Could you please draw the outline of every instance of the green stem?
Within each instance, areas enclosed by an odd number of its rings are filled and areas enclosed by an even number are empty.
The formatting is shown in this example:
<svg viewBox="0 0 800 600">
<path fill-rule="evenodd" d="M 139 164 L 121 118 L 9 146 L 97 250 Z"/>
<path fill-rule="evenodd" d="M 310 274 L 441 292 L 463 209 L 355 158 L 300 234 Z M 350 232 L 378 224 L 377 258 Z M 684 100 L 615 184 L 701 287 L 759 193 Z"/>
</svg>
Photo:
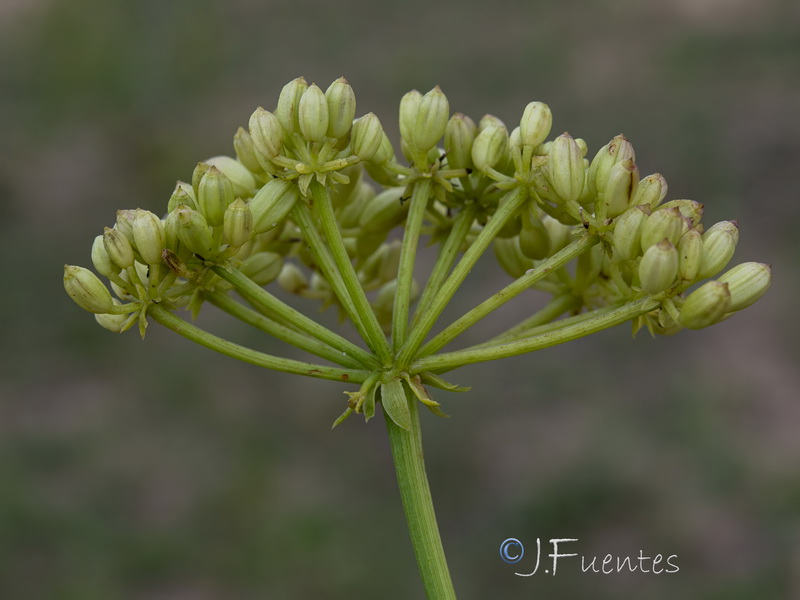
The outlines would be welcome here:
<svg viewBox="0 0 800 600">
<path fill-rule="evenodd" d="M 557 328 L 553 331 L 527 337 L 517 341 L 471 348 L 463 350 L 426 357 L 416 361 L 412 367 L 412 372 L 430 371 L 440 373 L 468 364 L 493 360 L 514 356 L 553 346 L 585 336 L 616 325 L 651 311 L 659 305 L 659 301 L 647 297 L 626 304 L 620 307 L 573 324 Z"/>
<path fill-rule="evenodd" d="M 367 334 L 365 340 L 373 351 L 377 354 L 381 361 L 388 364 L 391 358 L 389 346 L 374 312 L 359 281 L 341 236 L 335 216 L 328 190 L 316 181 L 312 181 L 310 187 L 315 207 L 320 218 L 322 229 L 332 253 L 336 266 L 341 274 L 347 289 L 363 322 Z"/>
<path fill-rule="evenodd" d="M 551 272 L 558 269 L 590 248 L 599 241 L 598 237 L 586 235 L 573 242 L 520 277 L 465 314 L 437 335 L 421 349 L 418 356 L 427 356 L 434 353 L 489 314 L 527 289 L 532 285 L 546 276 Z"/>
<path fill-rule="evenodd" d="M 529 336 L 531 331 L 541 326 L 550 324 L 554 320 L 566 311 L 579 308 L 581 305 L 581 299 L 571 293 L 567 293 L 553 298 L 543 307 L 532 315 L 513 327 L 498 335 L 479 346 L 493 345 Z"/>
<path fill-rule="evenodd" d="M 211 268 L 213 272 L 233 285 L 236 290 L 259 311 L 264 311 L 268 317 L 274 315 L 305 332 L 331 346 L 337 348 L 358 360 L 363 364 L 373 367 L 379 366 L 374 356 L 343 337 L 304 315 L 286 304 L 255 283 L 235 268 L 218 265 Z"/>
<path fill-rule="evenodd" d="M 528 197 L 527 189 L 518 187 L 508 193 L 500 202 L 496 211 L 438 291 L 428 308 L 412 331 L 401 351 L 397 360 L 398 365 L 404 365 L 410 362 L 439 316 L 476 263 L 487 249 L 503 226 L 516 214 Z"/>
<path fill-rule="evenodd" d="M 396 425 L 384 412 L 401 498 L 418 567 L 428 600 L 455 600 L 455 593 L 448 569 L 434 510 L 424 462 L 418 404 L 414 396 L 406 389 L 406 395 L 411 415 L 411 427 L 408 432 Z"/>
<path fill-rule="evenodd" d="M 334 348 L 316 339 L 285 326 L 242 305 L 226 295 L 218 292 L 204 291 L 203 295 L 209 302 L 236 318 L 278 339 L 310 353 L 345 367 L 356 368 L 371 367 L 371 364 L 366 365 Z"/>
<path fill-rule="evenodd" d="M 433 183 L 428 177 L 417 181 L 414 185 L 404 232 L 401 250 L 393 308 L 392 327 L 392 343 L 395 351 L 399 350 L 405 340 L 406 335 L 414 266 L 421 229 Z"/>
<path fill-rule="evenodd" d="M 434 296 L 438 291 L 456 260 L 459 251 L 470 230 L 478 207 L 477 203 L 472 202 L 463 209 L 456 219 L 440 252 L 436 262 L 418 303 L 412 322 L 412 327 L 416 325 L 421 317 L 425 312 Z"/>
<path fill-rule="evenodd" d="M 333 368 L 274 356 L 267 354 L 236 344 L 207 332 L 178 317 L 163 307 L 156 305 L 150 305 L 148 312 L 156 321 L 186 338 L 205 347 L 220 353 L 247 363 L 283 372 L 350 383 L 362 383 L 370 375 L 370 371 Z"/>
</svg>

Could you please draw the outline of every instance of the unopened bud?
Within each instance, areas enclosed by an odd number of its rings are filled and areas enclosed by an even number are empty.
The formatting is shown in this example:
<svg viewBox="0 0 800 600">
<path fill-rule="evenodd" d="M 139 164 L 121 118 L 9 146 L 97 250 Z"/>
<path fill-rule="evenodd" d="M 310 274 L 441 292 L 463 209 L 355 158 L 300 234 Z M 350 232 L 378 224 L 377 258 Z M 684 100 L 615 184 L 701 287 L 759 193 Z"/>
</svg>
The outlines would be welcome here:
<svg viewBox="0 0 800 600">
<path fill-rule="evenodd" d="M 119 271 L 119 267 L 115 265 L 109 256 L 105 248 L 103 235 L 97 235 L 94 240 L 91 251 L 91 259 L 95 269 L 101 275 L 107 277 L 113 273 Z"/>
<path fill-rule="evenodd" d="M 530 102 L 525 109 L 520 124 L 520 138 L 523 145 L 534 147 L 538 146 L 545 141 L 550 132 L 552 125 L 552 114 L 548 105 L 541 102 Z"/>
<path fill-rule="evenodd" d="M 64 274 L 64 287 L 69 296 L 84 310 L 94 313 L 107 313 L 111 312 L 113 305 L 111 294 L 106 287 L 94 273 L 87 269 L 79 266 L 65 265 Z"/>
<path fill-rule="evenodd" d="M 678 200 L 672 200 L 660 206 L 658 210 L 676 207 L 678 208 L 685 221 L 684 226 L 684 231 L 695 227 L 700 224 L 704 211 L 704 204 L 695 201 L 686 199 L 680 199 Z"/>
<path fill-rule="evenodd" d="M 644 291 L 651 295 L 659 294 L 671 286 L 678 272 L 678 253 L 673 244 L 667 240 L 662 241 L 648 248 L 641 260 L 638 272 L 641 286 Z"/>
<path fill-rule="evenodd" d="M 203 162 L 215 167 L 225 175 L 230 181 L 233 187 L 233 196 L 242 198 L 250 197 L 257 185 L 255 179 L 252 174 L 245 165 L 231 157 L 222 155 L 210 158 Z"/>
<path fill-rule="evenodd" d="M 436 146 L 444 134 L 449 118 L 449 104 L 447 98 L 440 88 L 436 86 L 421 98 L 411 134 L 411 142 L 413 147 L 420 152 L 427 152 Z"/>
<path fill-rule="evenodd" d="M 403 221 L 408 209 L 408 202 L 400 202 L 406 188 L 400 187 L 386 189 L 369 201 L 359 216 L 359 226 L 365 234 L 385 234 Z"/>
<path fill-rule="evenodd" d="M 701 329 L 719 322 L 731 309 L 731 296 L 727 283 L 716 281 L 709 281 L 690 294 L 687 298 L 680 310 L 680 317 L 681 325 L 690 329 Z"/>
<path fill-rule="evenodd" d="M 260 173 L 262 169 L 255 152 L 255 147 L 250 133 L 242 127 L 239 127 L 234 137 L 233 144 L 237 159 L 250 171 L 254 173 Z"/>
<path fill-rule="evenodd" d="M 104 314 L 96 313 L 95 318 L 96 322 L 104 328 L 115 333 L 120 333 L 124 330 L 126 323 L 129 319 L 131 315 L 123 314 Z"/>
<path fill-rule="evenodd" d="M 283 264 L 283 259 L 280 254 L 273 252 L 259 252 L 248 257 L 242 264 L 240 270 L 245 275 L 257 284 L 261 286 L 265 286 L 273 281 L 280 275 Z"/>
<path fill-rule="evenodd" d="M 253 217 L 250 209 L 246 203 L 240 199 L 236 199 L 227 209 L 224 216 L 223 229 L 223 233 L 227 241 L 232 247 L 237 248 L 245 244 L 250 238 L 253 232 Z"/>
<path fill-rule="evenodd" d="M 408 144 L 412 144 L 413 132 L 422 99 L 422 94 L 416 90 L 412 90 L 404 95 L 401 99 L 399 110 L 399 125 L 402 141 Z"/>
<path fill-rule="evenodd" d="M 550 177 L 554 190 L 563 201 L 577 201 L 582 194 L 584 188 L 585 174 L 583 157 L 579 146 L 567 132 L 556 138 L 550 151 L 548 164 Z"/>
<path fill-rule="evenodd" d="M 119 230 L 110 228 L 105 228 L 102 238 L 104 247 L 108 257 L 120 269 L 124 269 L 133 265 L 135 260 L 133 249 L 129 241 Z M 104 273 L 98 269 L 98 272 Z"/>
<path fill-rule="evenodd" d="M 667 183 L 664 177 L 660 173 L 655 173 L 647 176 L 640 181 L 631 200 L 632 205 L 648 205 L 653 211 L 666 196 L 668 189 Z"/>
<path fill-rule="evenodd" d="M 352 125 L 351 142 L 351 151 L 363 161 L 369 161 L 374 158 L 381 148 L 385 135 L 379 119 L 374 113 L 369 113 L 357 119 Z"/>
<path fill-rule="evenodd" d="M 270 160 L 280 154 L 282 147 L 284 131 L 283 133 L 282 123 L 276 115 L 260 107 L 258 107 L 251 116 L 249 122 L 249 131 L 254 150 L 266 159 Z"/>
<path fill-rule="evenodd" d="M 673 208 L 660 209 L 653 212 L 643 224 L 641 232 L 641 245 L 643 252 L 665 238 L 673 244 L 677 244 L 683 232 L 684 223 L 683 218 L 678 208 L 672 207 Z"/>
<path fill-rule="evenodd" d="M 266 232 L 280 224 L 292 209 L 299 198 L 299 191 L 293 182 L 281 179 L 272 179 L 263 186 L 249 202 L 249 206 L 253 216 L 253 229 L 257 234 Z"/>
<path fill-rule="evenodd" d="M 698 278 L 712 277 L 721 271 L 730 261 L 734 253 L 739 237 L 738 224 L 734 221 L 722 221 L 714 225 L 703 234 L 704 250 L 703 259 Z"/>
<path fill-rule="evenodd" d="M 501 267 L 512 277 L 516 279 L 523 276 L 533 265 L 532 260 L 526 257 L 521 250 L 518 237 L 511 237 L 509 238 L 496 238 L 493 243 L 495 255 Z"/>
<path fill-rule="evenodd" d="M 546 214 L 542 216 L 541 220 L 548 233 L 550 241 L 550 253 L 556 252 L 562 249 L 568 245 L 572 239 L 572 228 L 562 223 L 549 215 Z"/>
<path fill-rule="evenodd" d="M 192 177 L 192 181 L 193 197 L 196 199 L 198 195 L 199 186 L 202 179 L 206 173 L 210 170 L 211 166 L 203 162 L 199 162 L 193 171 Z"/>
<path fill-rule="evenodd" d="M 298 107 L 299 121 L 299 126 L 303 135 L 308 141 L 315 142 L 323 141 L 328 129 L 329 118 L 327 101 L 325 95 L 322 91 L 316 84 L 313 84 L 306 89 L 300 99 Z"/>
<path fill-rule="evenodd" d="M 387 162 L 392 161 L 395 157 L 395 152 L 392 143 L 384 131 L 382 137 L 381 144 L 376 154 L 372 158 L 371 162 L 375 165 L 382 165 Z"/>
<path fill-rule="evenodd" d="M 290 293 L 298 294 L 307 289 L 309 285 L 308 279 L 306 277 L 294 263 L 287 262 L 283 266 L 280 274 L 277 280 L 281 288 Z"/>
<path fill-rule="evenodd" d="M 132 224 L 135 217 L 135 209 L 123 209 L 116 212 L 116 217 L 115 229 L 119 230 L 131 243 L 134 243 Z"/>
<path fill-rule="evenodd" d="M 345 78 L 341 77 L 333 82 L 327 89 L 325 93 L 328 110 L 328 123 L 327 136 L 333 138 L 342 138 L 349 132 L 352 125 L 356 110 L 356 99 L 354 91 Z"/>
<path fill-rule="evenodd" d="M 704 249 L 702 237 L 699 231 L 693 229 L 686 232 L 681 238 L 678 246 L 679 258 L 679 275 L 681 279 L 686 282 L 692 282 L 696 280 L 702 263 Z"/>
<path fill-rule="evenodd" d="M 214 245 L 213 233 L 206 220 L 200 212 L 187 208 L 181 208 L 176 211 L 176 216 L 178 224 L 178 237 L 188 250 L 204 258 L 209 257 L 213 254 Z"/>
<path fill-rule="evenodd" d="M 284 131 L 289 135 L 300 132 L 298 108 L 301 98 L 308 87 L 306 80 L 302 76 L 290 82 L 283 87 L 280 93 L 275 113 L 278 120 Z M 251 127 L 251 134 L 255 137 Z M 255 148 L 259 149 L 258 143 Z"/>
<path fill-rule="evenodd" d="M 454 169 L 469 169 L 473 166 L 471 152 L 473 143 L 477 134 L 477 127 L 472 119 L 461 113 L 455 113 L 448 121 L 444 136 L 444 147 L 447 153 L 448 166 Z"/>
<path fill-rule="evenodd" d="M 766 293 L 771 283 L 771 267 L 767 264 L 752 262 L 748 262 L 737 265 L 719 277 L 718 282 L 727 283 L 731 298 L 730 311 L 737 311 L 746 308 L 754 303 Z"/>
<path fill-rule="evenodd" d="M 211 166 L 207 173 L 202 177 L 198 190 L 198 209 L 205 217 L 209 225 L 213 227 L 222 225 L 225 211 L 234 199 L 233 184 L 217 167 Z"/>
<path fill-rule="evenodd" d="M 172 211 L 180 205 L 188 206 L 191 208 L 196 209 L 194 191 L 191 185 L 184 182 L 178 181 L 168 203 L 168 212 Z"/>
<path fill-rule="evenodd" d="M 159 264 L 162 260 L 162 251 L 165 246 L 165 236 L 163 224 L 160 218 L 148 210 L 137 209 L 132 226 L 135 245 L 136 249 L 146 264 Z"/>
<path fill-rule="evenodd" d="M 472 149 L 472 159 L 476 168 L 482 171 L 488 170 L 502 161 L 508 150 L 508 134 L 505 128 L 490 126 L 481 130 L 478 134 L 474 142 Z"/>
<path fill-rule="evenodd" d="M 519 246 L 522 253 L 528 258 L 535 260 L 540 260 L 545 258 L 550 255 L 551 247 L 551 242 L 549 233 L 542 222 L 535 213 L 532 212 L 530 205 L 523 208 L 521 215 L 521 229 L 519 232 Z"/>
<path fill-rule="evenodd" d="M 601 148 L 591 162 L 587 176 L 587 185 L 589 194 L 592 198 L 600 191 L 604 190 L 606 185 L 606 181 L 612 167 L 617 163 L 627 159 L 635 160 L 635 154 L 632 145 L 623 135 L 619 135 L 614 138 L 606 145 Z"/>
<path fill-rule="evenodd" d="M 631 207 L 614 220 L 613 246 L 616 253 L 622 260 L 630 260 L 635 258 L 640 255 L 641 249 L 640 239 L 641 235 L 641 230 L 649 215 L 649 210 L 646 206 L 636 205 Z"/>
<path fill-rule="evenodd" d="M 606 179 L 604 188 L 598 188 L 599 193 L 598 202 L 601 198 L 605 208 L 605 215 L 609 218 L 613 218 L 623 213 L 631 204 L 631 197 L 635 192 L 638 185 L 639 175 L 638 168 L 632 159 L 625 159 L 614 164 L 609 171 Z"/>
</svg>

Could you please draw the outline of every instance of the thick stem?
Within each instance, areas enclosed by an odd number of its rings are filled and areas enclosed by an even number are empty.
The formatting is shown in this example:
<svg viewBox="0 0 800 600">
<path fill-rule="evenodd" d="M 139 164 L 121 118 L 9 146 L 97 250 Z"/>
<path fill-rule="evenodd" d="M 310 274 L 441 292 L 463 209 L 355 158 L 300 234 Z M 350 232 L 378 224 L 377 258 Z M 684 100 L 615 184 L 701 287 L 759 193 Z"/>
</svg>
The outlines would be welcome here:
<svg viewBox="0 0 800 600">
<path fill-rule="evenodd" d="M 411 429 L 407 431 L 399 427 L 384 413 L 402 502 L 417 563 L 428 600 L 455 600 L 455 593 L 448 569 L 434 510 L 424 462 L 418 404 L 414 396 L 406 389 L 406 395 L 411 414 Z"/>
<path fill-rule="evenodd" d="M 545 306 L 515 326 L 487 341 L 479 346 L 490 346 L 522 338 L 538 332 L 539 327 L 549 324 L 565 312 L 571 310 L 580 308 L 582 304 L 582 299 L 570 293 L 552 298 Z M 568 324 L 561 321 L 564 325 Z"/>
<path fill-rule="evenodd" d="M 626 304 L 618 308 L 548 332 L 530 336 L 517 341 L 492 345 L 484 345 L 463 350 L 426 357 L 415 362 L 412 367 L 413 372 L 430 371 L 436 373 L 442 373 L 467 364 L 487 361 L 514 356 L 553 346 L 582 337 L 619 324 L 651 311 L 659 305 L 659 301 L 647 297 Z"/>
<path fill-rule="evenodd" d="M 251 364 L 283 372 L 349 383 L 362 383 L 370 375 L 369 371 L 334 368 L 273 356 L 236 344 L 207 332 L 178 317 L 163 307 L 156 305 L 150 305 L 148 312 L 156 321 L 186 338 L 214 351 Z"/>
<path fill-rule="evenodd" d="M 429 177 L 416 182 L 414 185 L 404 232 L 401 250 L 393 309 L 392 332 L 392 342 L 395 352 L 400 349 L 405 340 L 407 330 L 409 309 L 415 259 L 422 225 L 432 187 L 432 183 Z"/>
</svg>

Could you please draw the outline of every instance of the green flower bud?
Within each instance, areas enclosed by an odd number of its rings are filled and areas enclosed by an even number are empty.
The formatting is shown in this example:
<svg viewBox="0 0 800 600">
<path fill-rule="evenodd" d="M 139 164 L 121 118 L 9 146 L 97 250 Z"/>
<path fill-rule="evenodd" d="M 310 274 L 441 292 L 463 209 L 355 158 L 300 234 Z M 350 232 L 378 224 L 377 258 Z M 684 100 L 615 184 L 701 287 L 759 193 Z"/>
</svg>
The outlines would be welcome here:
<svg viewBox="0 0 800 600">
<path fill-rule="evenodd" d="M 107 257 L 120 269 L 124 269 L 133 265 L 135 260 L 134 252 L 130 242 L 119 230 L 110 228 L 105 228 L 102 238 Z M 98 269 L 99 273 L 104 274 L 104 273 Z"/>
<path fill-rule="evenodd" d="M 351 143 L 351 150 L 361 161 L 370 161 L 379 151 L 384 141 L 385 135 L 381 124 L 377 116 L 373 113 L 369 113 L 358 119 L 352 124 Z"/>
<path fill-rule="evenodd" d="M 677 207 L 684 218 L 684 232 L 699 225 L 703 215 L 704 209 L 704 205 L 696 201 L 684 199 L 672 200 L 659 207 L 659 210 L 675 207 Z"/>
<path fill-rule="evenodd" d="M 94 240 L 91 251 L 91 259 L 95 268 L 100 275 L 107 277 L 112 274 L 119 271 L 119 267 L 114 264 L 108 254 L 105 248 L 104 239 L 104 235 L 97 235 Z"/>
<path fill-rule="evenodd" d="M 371 162 L 376 165 L 382 165 L 387 162 L 392 161 L 395 157 L 395 152 L 392 143 L 384 131 L 381 141 L 381 144 L 376 154 L 372 157 Z"/>
<path fill-rule="evenodd" d="M 551 148 L 548 162 L 550 179 L 557 194 L 563 201 L 577 201 L 582 194 L 584 188 L 585 174 L 583 157 L 579 146 L 568 133 L 564 133 L 555 139 Z"/>
<path fill-rule="evenodd" d="M 207 173 L 201 179 L 197 194 L 198 209 L 205 217 L 209 225 L 213 227 L 222 225 L 225 211 L 235 198 L 232 183 L 217 167 L 211 166 Z"/>
<path fill-rule="evenodd" d="M 310 286 L 306 277 L 294 263 L 286 262 L 283 266 L 280 274 L 277 279 L 278 283 L 282 289 L 290 293 L 299 294 L 306 290 Z"/>
<path fill-rule="evenodd" d="M 631 200 L 632 205 L 648 205 L 652 211 L 665 198 L 668 190 L 667 182 L 661 174 L 656 173 L 643 178 L 639 183 Z"/>
<path fill-rule="evenodd" d="M 552 125 L 552 114 L 550 108 L 545 104 L 541 102 L 530 102 L 525 109 L 520 124 L 520 133 L 522 144 L 534 147 L 538 146 L 545 141 L 550 132 Z"/>
<path fill-rule="evenodd" d="M 137 209 L 132 226 L 135 245 L 137 250 L 144 261 L 148 264 L 158 264 L 162 262 L 162 251 L 165 246 L 165 234 L 162 221 L 154 214 L 148 210 Z"/>
<path fill-rule="evenodd" d="M 501 267 L 512 277 L 516 279 L 523 276 L 527 271 L 533 267 L 533 261 L 525 256 L 521 250 L 518 237 L 512 237 L 508 238 L 496 238 L 493 243 L 495 255 Z"/>
<path fill-rule="evenodd" d="M 473 163 L 478 170 L 484 171 L 495 166 L 503 160 L 508 150 L 508 133 L 505 127 L 499 127 L 489 126 L 479 131 L 472 148 L 472 157 Z"/>
<path fill-rule="evenodd" d="M 738 223 L 734 221 L 724 221 L 715 224 L 703 234 L 704 250 L 702 263 L 699 274 L 700 279 L 711 277 L 720 272 L 730 261 L 734 253 L 739 238 Z"/>
<path fill-rule="evenodd" d="M 249 202 L 249 206 L 253 216 L 253 226 L 255 233 L 259 234 L 268 231 L 283 222 L 284 218 L 289 214 L 299 198 L 299 191 L 293 182 L 280 179 L 272 179 L 263 186 Z"/>
<path fill-rule="evenodd" d="M 702 237 L 699 231 L 693 229 L 686 232 L 681 238 L 678 246 L 679 260 L 679 275 L 681 279 L 686 282 L 693 282 L 698 279 L 698 274 L 702 263 L 704 250 Z"/>
<path fill-rule="evenodd" d="M 588 151 L 588 146 L 585 140 L 581 138 L 575 138 L 575 142 L 577 143 L 579 148 L 581 152 L 581 157 L 585 157 Z M 587 166 L 588 168 L 588 163 Z"/>
<path fill-rule="evenodd" d="M 509 148 L 514 152 L 522 153 L 522 147 L 521 130 L 519 126 L 517 126 L 510 132 L 509 137 Z M 541 146 L 536 147 L 541 149 Z M 536 154 L 535 150 L 533 154 Z"/>
<path fill-rule="evenodd" d="M 731 296 L 727 283 L 716 281 L 709 281 L 689 295 L 680 310 L 681 325 L 690 329 L 701 329 L 717 323 L 730 311 L 731 303 Z"/>
<path fill-rule="evenodd" d="M 473 143 L 477 134 L 477 127 L 473 120 L 461 113 L 455 113 L 448 121 L 444 136 L 444 147 L 447 153 L 447 158 L 449 167 L 455 169 L 471 169 L 473 165 L 471 155 L 471 151 Z"/>
<path fill-rule="evenodd" d="M 200 212 L 187 208 L 181 208 L 175 211 L 178 224 L 178 236 L 181 242 L 186 246 L 188 250 L 203 258 L 211 257 L 214 253 L 215 243 L 214 245 L 213 233 L 205 218 Z"/>
<path fill-rule="evenodd" d="M 249 132 L 240 126 L 234 136 L 233 144 L 235 152 L 237 158 L 247 169 L 253 173 L 261 173 L 263 169 L 260 164 L 257 157 L 253 140 Z"/>
<path fill-rule="evenodd" d="M 678 208 L 673 206 L 672 208 L 660 209 L 653 212 L 647 219 L 643 225 L 641 231 L 641 246 L 643 251 L 647 251 L 650 247 L 664 239 L 669 240 L 673 245 L 677 243 L 683 233 L 684 220 Z"/>
<path fill-rule="evenodd" d="M 642 228 L 649 215 L 649 208 L 645 205 L 635 205 L 628 209 L 614 220 L 613 244 L 615 252 L 622 260 L 630 260 L 635 258 L 640 255 L 641 249 L 640 238 Z"/>
<path fill-rule="evenodd" d="M 196 199 L 198 195 L 199 186 L 202 179 L 205 174 L 210 170 L 211 166 L 203 162 L 199 162 L 196 166 L 193 172 L 192 177 L 192 181 L 193 197 Z"/>
<path fill-rule="evenodd" d="M 225 175 L 230 181 L 233 187 L 233 193 L 234 197 L 244 198 L 252 196 L 257 184 L 255 179 L 250 171 L 246 166 L 234 158 L 222 155 L 224 156 L 216 156 L 208 159 L 204 162 L 215 167 Z"/>
<path fill-rule="evenodd" d="M 674 245 L 666 239 L 649 247 L 645 252 L 640 262 L 638 271 L 641 287 L 648 294 L 655 295 L 664 291 L 671 286 L 678 272 L 678 253 Z"/>
<path fill-rule="evenodd" d="M 400 202 L 406 188 L 400 187 L 386 189 L 369 202 L 359 216 L 359 226 L 365 234 L 386 233 L 401 223 L 405 218 L 408 208 L 408 202 Z"/>
<path fill-rule="evenodd" d="M 572 239 L 572 228 L 562 223 L 549 215 L 544 214 L 541 219 L 543 225 L 548 232 L 550 243 L 550 253 L 554 253 L 562 249 L 568 245 Z"/>
<path fill-rule="evenodd" d="M 540 219 L 530 209 L 530 207 L 524 207 L 521 214 L 521 229 L 519 232 L 519 246 L 522 253 L 525 257 L 535 260 L 541 260 L 549 256 L 551 251 L 551 242 L 549 232 Z"/>
<path fill-rule="evenodd" d="M 178 181 L 168 203 L 168 212 L 172 211 L 180 205 L 188 206 L 191 208 L 196 209 L 194 191 L 191 185 L 184 182 Z"/>
<path fill-rule="evenodd" d="M 130 315 L 124 314 L 104 314 L 98 313 L 94 315 L 97 323 L 106 329 L 115 333 L 120 333 L 124 331 L 126 324 L 130 317 Z"/>
<path fill-rule="evenodd" d="M 766 293 L 771 283 L 771 266 L 766 264 L 753 262 L 748 262 L 737 265 L 719 277 L 718 281 L 727 284 L 730 293 L 731 301 L 729 312 L 738 311 L 748 307 L 754 303 Z"/>
<path fill-rule="evenodd" d="M 121 210 L 117 210 L 116 217 L 115 229 L 119 230 L 129 241 L 132 245 L 134 242 L 132 225 L 135 217 L 135 210 L 131 209 L 125 209 Z"/>
<path fill-rule="evenodd" d="M 352 88 L 344 77 L 340 77 L 331 84 L 327 89 L 325 93 L 329 119 L 328 123 L 327 136 L 333 138 L 342 138 L 346 136 L 352 125 L 356 109 L 356 99 L 355 94 Z"/>
<path fill-rule="evenodd" d="M 399 125 L 402 141 L 413 148 L 412 140 L 413 136 L 412 132 L 415 127 L 420 105 L 422 100 L 422 96 L 420 92 L 416 90 L 412 90 L 404 95 L 400 101 L 399 116 Z"/>
<path fill-rule="evenodd" d="M 69 265 L 65 265 L 64 272 L 64 286 L 67 293 L 80 307 L 89 312 L 96 313 L 107 313 L 111 312 L 113 305 L 111 294 L 106 287 L 94 273 L 83 267 Z"/>
<path fill-rule="evenodd" d="M 251 116 L 249 122 L 249 131 L 251 140 L 255 151 L 269 161 L 280 154 L 282 148 L 283 138 L 283 124 L 277 116 L 259 106 Z"/>
<path fill-rule="evenodd" d="M 507 130 L 505 123 L 500 119 L 494 115 L 490 114 L 485 114 L 480 120 L 478 124 L 478 132 L 489 127 L 498 127 L 503 128 Z"/>
<path fill-rule="evenodd" d="M 625 159 L 614 164 L 608 172 L 604 188 L 597 188 L 601 192 L 598 196 L 598 200 L 604 202 L 606 217 L 613 218 L 622 214 L 631 204 L 631 197 L 635 192 L 638 185 L 639 175 L 638 168 L 632 159 Z"/>
<path fill-rule="evenodd" d="M 245 275 L 257 284 L 261 286 L 265 286 L 273 281 L 280 275 L 283 265 L 283 259 L 280 254 L 273 252 L 259 252 L 248 257 L 242 264 L 240 270 Z"/>
<path fill-rule="evenodd" d="M 447 98 L 440 88 L 436 86 L 421 98 L 411 134 L 411 140 L 412 147 L 421 152 L 427 152 L 436 146 L 444 134 L 449 118 L 449 104 Z"/>
<path fill-rule="evenodd" d="M 614 138 L 606 145 L 601 148 L 591 162 L 587 176 L 587 185 L 589 194 L 592 198 L 600 191 L 604 190 L 606 186 L 606 181 L 612 167 L 617 163 L 627 159 L 635 160 L 635 154 L 632 145 L 624 136 L 620 134 Z"/>
<path fill-rule="evenodd" d="M 298 106 L 299 124 L 300 129 L 303 135 L 308 141 L 315 142 L 319 142 L 323 141 L 328 129 L 329 120 L 327 99 L 322 91 L 316 84 L 313 84 L 306 89 L 302 95 Z"/>
<path fill-rule="evenodd" d="M 253 218 L 251 210 L 245 202 L 240 199 L 236 199 L 227 209 L 224 216 L 223 229 L 223 233 L 225 238 L 230 245 L 235 248 L 241 247 L 249 240 L 253 232 Z"/>
<path fill-rule="evenodd" d="M 300 132 L 299 119 L 299 113 L 298 109 L 301 98 L 308 87 L 306 80 L 302 76 L 290 82 L 283 87 L 280 93 L 275 113 L 278 120 L 284 131 L 289 135 Z M 251 135 L 253 135 L 255 142 L 255 135 L 251 129 Z M 256 141 L 256 148 L 260 150 L 258 143 Z"/>
</svg>

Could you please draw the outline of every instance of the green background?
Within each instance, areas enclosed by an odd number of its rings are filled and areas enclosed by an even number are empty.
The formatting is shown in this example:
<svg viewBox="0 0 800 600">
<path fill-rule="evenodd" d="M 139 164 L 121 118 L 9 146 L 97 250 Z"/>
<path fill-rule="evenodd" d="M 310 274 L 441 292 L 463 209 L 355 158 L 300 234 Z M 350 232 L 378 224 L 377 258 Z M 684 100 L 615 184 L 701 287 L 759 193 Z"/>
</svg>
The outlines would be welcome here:
<svg viewBox="0 0 800 600">
<path fill-rule="evenodd" d="M 328 3 L 185 0 L 0 0 L 0 326 L 0 598 L 12 600 L 187 600 L 287 598 L 419 598 L 422 594 L 407 536 L 382 423 L 351 420 L 332 433 L 329 425 L 344 407 L 343 387 L 240 366 L 152 325 L 145 343 L 134 332 L 114 337 L 67 299 L 61 284 L 63 263 L 88 265 L 91 241 L 123 206 L 163 210 L 176 179 L 188 179 L 197 160 L 231 151 L 232 134 L 258 104 L 272 109 L 282 84 L 301 74 L 323 86 L 344 74 L 357 91 L 359 114 L 376 111 L 396 142 L 396 105 L 404 91 L 442 85 L 453 109 L 477 118 L 490 111 L 513 127 L 527 101 L 544 100 L 555 110 L 554 134 L 565 130 L 588 141 L 591 153 L 620 131 L 634 143 L 642 173 L 663 172 L 672 197 L 705 202 L 707 223 L 738 217 L 742 236 L 736 259 L 770 262 L 774 269 L 774 288 L 757 306 L 709 330 L 632 341 L 627 326 L 536 354 L 462 369 L 452 378 L 474 387 L 468 395 L 437 394 L 451 420 L 424 415 L 426 455 L 445 546 L 460 598 L 721 598 L 800 598 L 800 419 L 797 316 L 800 201 L 800 3 L 784 0 L 403 2 L 392 5 L 353 0 Z M 589 556 L 677 555 L 678 574 L 583 574 L 574 558 L 560 562 L 558 575 L 521 578 L 498 556 L 500 541 L 519 537 L 533 554 L 536 538 L 578 537 L 571 550 Z M 455 317 L 509 280 L 488 258 L 473 273 L 444 319 Z M 463 344 L 476 343 L 532 311 L 542 301 L 531 293 L 464 335 Z M 206 328 L 269 352 L 281 347 L 208 309 L 200 320 Z"/>
</svg>

